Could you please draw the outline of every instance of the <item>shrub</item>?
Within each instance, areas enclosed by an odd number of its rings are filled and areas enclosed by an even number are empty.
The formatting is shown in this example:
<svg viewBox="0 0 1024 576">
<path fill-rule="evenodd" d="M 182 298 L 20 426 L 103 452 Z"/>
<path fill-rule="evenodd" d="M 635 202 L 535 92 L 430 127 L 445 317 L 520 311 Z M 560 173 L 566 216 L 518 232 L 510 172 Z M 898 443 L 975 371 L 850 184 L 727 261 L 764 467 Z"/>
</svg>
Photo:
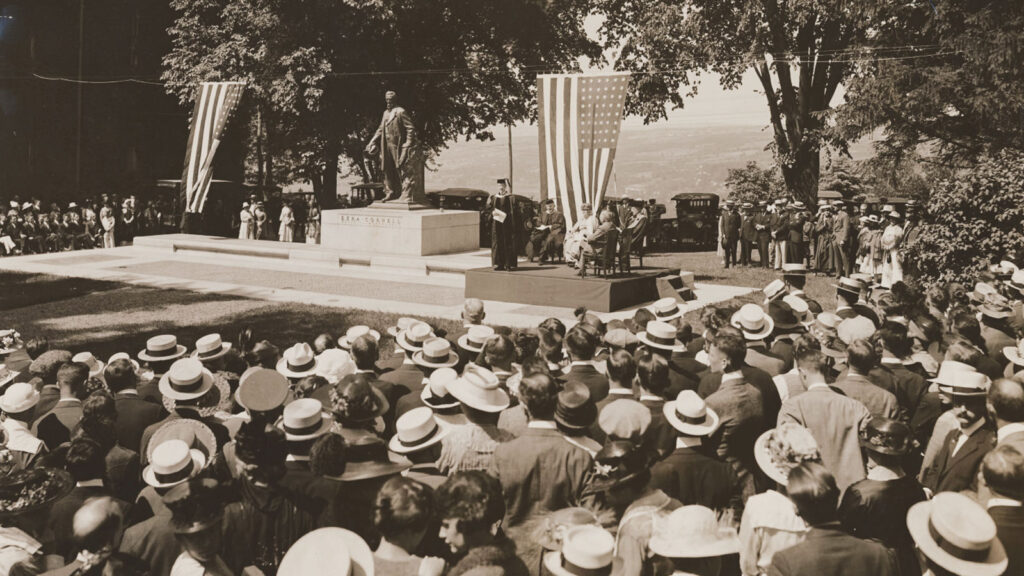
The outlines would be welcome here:
<svg viewBox="0 0 1024 576">
<path fill-rule="evenodd" d="M 1007 259 L 1016 260 L 1024 251 L 1024 153 L 1006 150 L 980 161 L 975 166 L 937 183 L 926 204 L 919 235 L 907 248 L 904 268 L 921 280 L 971 281 L 991 262 Z"/>
</svg>

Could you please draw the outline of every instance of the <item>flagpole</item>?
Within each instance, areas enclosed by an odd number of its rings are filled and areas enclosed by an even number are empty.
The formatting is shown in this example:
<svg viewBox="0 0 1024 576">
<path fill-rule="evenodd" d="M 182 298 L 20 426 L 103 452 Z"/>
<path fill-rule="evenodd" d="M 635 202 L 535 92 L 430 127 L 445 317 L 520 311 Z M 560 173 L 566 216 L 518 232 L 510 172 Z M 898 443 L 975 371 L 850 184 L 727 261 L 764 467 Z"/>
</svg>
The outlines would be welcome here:
<svg viewBox="0 0 1024 576">
<path fill-rule="evenodd" d="M 591 189 L 589 193 L 591 204 L 596 215 L 599 209 L 596 186 L 597 170 L 596 162 L 592 162 L 590 178 Z M 590 152 L 592 159 L 593 157 L 594 145 L 596 126 L 594 121 L 595 117 L 596 102 L 592 103 L 591 114 L 591 135 Z"/>
<path fill-rule="evenodd" d="M 510 187 L 510 190 L 514 190 L 513 179 L 513 157 L 512 140 L 511 125 L 507 123 L 508 151 L 508 175 Z"/>
</svg>

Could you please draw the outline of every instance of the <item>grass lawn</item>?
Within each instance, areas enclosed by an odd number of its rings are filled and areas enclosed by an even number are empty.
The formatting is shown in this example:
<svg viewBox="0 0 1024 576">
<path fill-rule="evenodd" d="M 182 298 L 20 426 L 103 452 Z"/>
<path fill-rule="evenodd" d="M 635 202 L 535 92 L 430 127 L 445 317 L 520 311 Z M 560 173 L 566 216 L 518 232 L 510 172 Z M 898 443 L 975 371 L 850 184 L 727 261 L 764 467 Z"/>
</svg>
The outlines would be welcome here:
<svg viewBox="0 0 1024 576">
<path fill-rule="evenodd" d="M 146 338 L 161 333 L 174 333 L 190 348 L 198 337 L 218 331 L 225 340 L 234 341 L 242 328 L 251 327 L 260 339 L 267 339 L 283 348 L 301 340 L 311 341 L 323 331 L 341 335 L 348 326 L 363 324 L 382 329 L 395 324 L 399 315 L 312 305 L 278 303 L 232 296 L 143 287 L 114 282 L 0 271 L 0 328 L 16 328 L 25 337 L 46 336 L 53 346 L 78 351 L 88 349 L 102 359 L 121 350 L 134 354 L 144 347 Z M 720 259 L 713 253 L 668 253 L 645 257 L 645 265 L 676 267 L 693 272 L 697 282 L 761 288 L 777 277 L 778 272 L 756 268 L 722 268 Z M 827 309 L 834 309 L 834 291 L 829 278 L 811 276 L 806 292 Z M 759 291 L 725 302 L 721 306 L 738 307 L 745 303 L 763 301 Z M 435 327 L 450 330 L 458 325 L 454 320 L 428 319 Z M 691 311 L 686 317 L 697 331 L 703 329 L 699 322 L 700 311 Z"/>
</svg>

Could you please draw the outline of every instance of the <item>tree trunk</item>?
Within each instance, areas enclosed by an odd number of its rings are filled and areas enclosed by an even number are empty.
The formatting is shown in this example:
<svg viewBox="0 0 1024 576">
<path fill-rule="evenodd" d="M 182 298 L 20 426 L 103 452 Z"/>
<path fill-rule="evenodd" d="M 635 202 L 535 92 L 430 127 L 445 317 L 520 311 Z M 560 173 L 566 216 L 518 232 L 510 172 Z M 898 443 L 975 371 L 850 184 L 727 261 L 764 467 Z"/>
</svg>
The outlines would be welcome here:
<svg viewBox="0 0 1024 576">
<path fill-rule="evenodd" d="M 802 201 L 810 209 L 817 205 L 818 186 L 820 174 L 820 152 L 815 148 L 809 151 L 806 144 L 794 154 L 792 163 L 781 165 L 782 173 L 788 189 L 793 195 L 795 200 Z"/>
</svg>

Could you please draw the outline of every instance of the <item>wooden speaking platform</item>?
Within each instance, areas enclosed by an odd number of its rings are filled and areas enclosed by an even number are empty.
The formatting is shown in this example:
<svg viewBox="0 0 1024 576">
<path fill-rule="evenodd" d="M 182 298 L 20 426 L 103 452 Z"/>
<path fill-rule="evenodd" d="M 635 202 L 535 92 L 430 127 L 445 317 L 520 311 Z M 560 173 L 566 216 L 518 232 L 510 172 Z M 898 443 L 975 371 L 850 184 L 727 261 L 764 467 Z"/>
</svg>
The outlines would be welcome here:
<svg viewBox="0 0 1024 576">
<path fill-rule="evenodd" d="M 495 271 L 492 267 L 470 269 L 466 272 L 465 293 L 467 298 L 518 303 L 527 305 L 572 308 L 583 306 L 594 312 L 612 312 L 637 306 L 665 297 L 673 297 L 684 301 L 696 298 L 681 278 L 679 269 L 644 267 L 634 267 L 630 274 L 618 274 L 608 277 L 597 277 L 588 273 L 587 278 L 580 277 L 575 269 L 562 264 L 542 264 L 520 261 L 517 271 Z"/>
</svg>

